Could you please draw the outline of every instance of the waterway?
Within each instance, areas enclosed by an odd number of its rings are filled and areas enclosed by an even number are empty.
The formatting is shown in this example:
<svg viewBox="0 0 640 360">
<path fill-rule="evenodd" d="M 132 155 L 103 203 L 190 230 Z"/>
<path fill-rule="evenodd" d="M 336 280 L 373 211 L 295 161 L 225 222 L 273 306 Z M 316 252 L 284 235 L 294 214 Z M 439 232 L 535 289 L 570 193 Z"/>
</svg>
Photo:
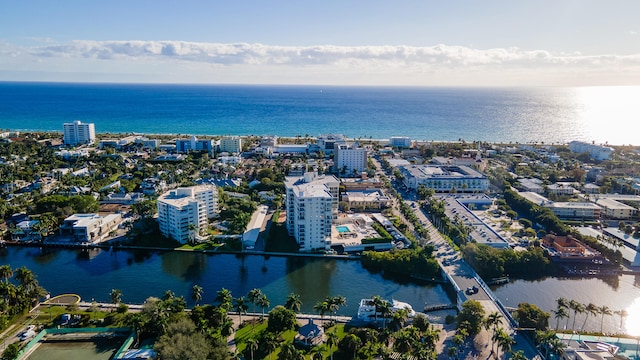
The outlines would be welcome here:
<svg viewBox="0 0 640 360">
<path fill-rule="evenodd" d="M 108 302 L 111 289 L 121 289 L 123 301 L 129 303 L 142 303 L 150 296 L 160 297 L 168 290 L 186 298 L 189 305 L 193 305 L 191 298 L 191 287 L 196 284 L 203 287 L 203 303 L 214 303 L 216 292 L 222 288 L 228 288 L 234 297 L 245 295 L 253 288 L 260 288 L 267 296 L 273 306 L 284 303 L 287 296 L 292 292 L 300 294 L 303 303 L 302 311 L 312 313 L 314 304 L 328 296 L 341 295 L 347 297 L 347 305 L 338 312 L 344 315 L 355 315 L 360 298 L 375 296 L 409 302 L 418 312 L 427 304 L 450 303 L 450 299 L 443 285 L 424 284 L 387 278 L 378 273 L 372 273 L 362 267 L 359 261 L 312 258 L 289 258 L 274 256 L 244 256 L 229 254 L 209 254 L 185 252 L 113 251 L 96 249 L 88 250 L 46 249 L 26 247 L 8 247 L 0 250 L 0 263 L 9 264 L 15 269 L 24 265 L 35 273 L 40 284 L 53 295 L 64 293 L 77 293 L 85 301 L 94 300 Z"/>
<path fill-rule="evenodd" d="M 94 300 L 108 302 L 111 289 L 121 289 L 124 302 L 140 304 L 150 296 L 161 297 L 167 289 L 186 298 L 189 305 L 194 305 L 189 295 L 194 284 L 204 288 L 202 303 L 213 303 L 217 291 L 222 288 L 228 288 L 235 297 L 246 295 L 252 288 L 259 288 L 268 296 L 272 306 L 283 303 L 289 293 L 300 293 L 303 303 L 302 311 L 313 313 L 313 304 L 327 296 L 342 295 L 347 298 L 347 305 L 338 311 L 343 315 L 354 315 L 360 298 L 377 295 L 410 303 L 417 311 L 427 304 L 443 304 L 451 301 L 443 285 L 422 284 L 397 278 L 390 278 L 364 269 L 358 261 L 311 258 L 291 258 L 272 256 L 191 253 L 185 252 L 128 251 L 48 249 L 25 247 L 7 247 L 0 250 L 0 263 L 9 264 L 14 268 L 25 266 L 35 273 L 40 284 L 52 294 L 77 293 L 86 301 Z M 556 308 L 556 299 L 562 297 L 575 300 L 584 304 L 607 305 L 612 311 L 627 310 L 629 314 L 621 329 L 626 332 L 640 336 L 640 276 L 622 275 L 605 278 L 547 278 L 533 281 L 513 280 L 507 284 L 492 287 L 496 296 L 508 307 L 516 307 L 521 302 L 533 303 L 549 312 Z M 601 315 L 590 315 L 583 326 L 585 315 L 578 315 L 575 326 L 589 330 L 600 330 Z M 604 317 L 603 328 L 604 332 L 619 332 L 620 318 L 614 315 Z M 556 322 L 551 314 L 550 325 L 555 328 Z M 564 327 L 567 320 L 562 320 L 560 327 Z M 570 317 L 569 326 L 574 322 Z"/>
</svg>

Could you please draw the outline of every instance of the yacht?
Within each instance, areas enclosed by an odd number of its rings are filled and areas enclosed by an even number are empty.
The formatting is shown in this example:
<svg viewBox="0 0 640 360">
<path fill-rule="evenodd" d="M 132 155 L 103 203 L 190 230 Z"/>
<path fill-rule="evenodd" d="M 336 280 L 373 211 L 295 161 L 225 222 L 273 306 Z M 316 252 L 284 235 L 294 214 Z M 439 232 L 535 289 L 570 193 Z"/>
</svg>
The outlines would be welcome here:
<svg viewBox="0 0 640 360">
<path fill-rule="evenodd" d="M 357 315 L 358 319 L 366 321 L 373 321 L 376 317 L 376 308 L 373 299 L 367 298 L 361 300 L 358 309 Z M 392 313 L 401 309 L 406 309 L 410 318 L 414 317 L 416 313 L 415 312 L 410 304 L 403 302 L 395 300 L 390 300 L 391 308 Z M 382 314 L 378 313 L 378 318 L 380 318 Z"/>
</svg>

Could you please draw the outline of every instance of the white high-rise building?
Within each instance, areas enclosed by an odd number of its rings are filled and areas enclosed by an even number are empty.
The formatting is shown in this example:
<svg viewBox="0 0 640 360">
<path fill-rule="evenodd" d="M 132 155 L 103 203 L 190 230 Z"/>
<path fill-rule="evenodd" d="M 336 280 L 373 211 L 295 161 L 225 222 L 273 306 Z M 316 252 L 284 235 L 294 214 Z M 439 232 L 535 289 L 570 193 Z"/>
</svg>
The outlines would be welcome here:
<svg viewBox="0 0 640 360">
<path fill-rule="evenodd" d="M 217 189 L 214 185 L 199 185 L 199 186 L 180 188 L 166 192 L 159 197 L 157 201 L 159 227 L 162 234 L 167 237 L 175 239 L 181 243 L 185 243 L 191 240 L 195 240 L 200 238 L 199 234 L 201 229 L 206 228 L 208 224 L 208 219 L 215 217 L 217 213 L 218 194 Z"/>
<path fill-rule="evenodd" d="M 332 224 L 337 217 L 338 209 L 339 180 L 334 176 L 317 175 L 319 174 L 310 172 L 301 177 L 287 177 L 285 181 L 287 218 L 287 231 L 296 239 L 301 251 L 308 251 L 316 249 L 329 249 L 331 244 L 331 230 Z"/>
<path fill-rule="evenodd" d="M 94 143 L 96 139 L 95 134 L 95 127 L 93 123 L 83 123 L 78 120 L 71 123 L 63 123 L 63 137 L 65 145 L 90 144 Z"/>
<path fill-rule="evenodd" d="M 367 150 L 363 148 L 344 145 L 338 145 L 335 150 L 334 161 L 335 167 L 339 174 L 349 175 L 355 173 L 360 173 L 367 170 Z"/>
<path fill-rule="evenodd" d="M 223 137 L 220 141 L 220 146 L 219 144 L 220 150 L 221 152 L 238 153 L 242 153 L 242 139 L 238 136 L 232 136 L 230 137 Z"/>
</svg>

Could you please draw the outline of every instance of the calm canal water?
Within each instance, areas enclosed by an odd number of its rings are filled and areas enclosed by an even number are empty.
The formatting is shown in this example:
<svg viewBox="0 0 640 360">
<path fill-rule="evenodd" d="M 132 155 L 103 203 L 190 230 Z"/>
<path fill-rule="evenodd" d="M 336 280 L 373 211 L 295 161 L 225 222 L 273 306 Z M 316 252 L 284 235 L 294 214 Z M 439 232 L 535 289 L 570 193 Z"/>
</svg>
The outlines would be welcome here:
<svg viewBox="0 0 640 360">
<path fill-rule="evenodd" d="M 450 303 L 450 299 L 442 285 L 427 285 L 410 282 L 402 283 L 368 271 L 357 261 L 322 259 L 251 256 L 239 256 L 227 254 L 214 255 L 210 254 L 178 252 L 121 251 L 48 249 L 21 247 L 9 247 L 0 250 L 0 263 L 9 264 L 14 268 L 26 266 L 35 273 L 40 284 L 53 295 L 64 293 L 78 293 L 85 302 L 93 300 L 108 302 L 111 289 L 121 289 L 124 303 L 141 303 L 150 296 L 161 297 L 167 289 L 184 296 L 191 306 L 191 287 L 196 284 L 203 287 L 203 303 L 213 303 L 217 291 L 222 288 L 228 288 L 236 298 L 247 293 L 254 288 L 260 288 L 267 296 L 273 306 L 284 303 L 287 295 L 293 292 L 300 294 L 303 302 L 303 311 L 312 313 L 314 304 L 327 296 L 342 295 L 347 298 L 347 305 L 340 310 L 340 314 L 355 315 L 360 298 L 376 295 L 408 302 L 419 312 L 426 304 Z"/>
<path fill-rule="evenodd" d="M 548 278 L 534 281 L 516 280 L 499 287 L 493 287 L 494 293 L 506 307 L 515 307 L 522 302 L 532 303 L 551 313 L 549 324 L 555 328 L 557 322 L 550 310 L 556 309 L 556 299 L 563 297 L 569 300 L 573 299 L 584 304 L 592 303 L 597 306 L 608 306 L 612 312 L 616 311 L 625 310 L 629 313 L 622 326 L 622 331 L 640 337 L 640 277 L 633 275 L 623 275 L 603 278 Z M 601 321 L 603 332 L 618 333 L 620 326 L 620 317 L 614 314 L 611 316 L 598 314 L 586 316 L 583 314 L 579 314 L 575 323 L 576 327 L 591 331 L 600 331 Z M 573 322 L 573 314 L 570 310 L 569 328 Z M 560 322 L 560 328 L 566 327 L 566 318 Z"/>
<path fill-rule="evenodd" d="M 122 289 L 124 302 L 141 304 L 149 296 L 161 297 L 167 289 L 184 296 L 191 306 L 190 289 L 196 283 L 204 288 L 203 303 L 213 303 L 217 289 L 228 288 L 235 297 L 247 294 L 252 288 L 260 288 L 270 299 L 272 306 L 283 303 L 290 292 L 300 293 L 303 303 L 303 311 L 312 313 L 314 304 L 325 297 L 339 294 L 347 297 L 347 305 L 339 311 L 345 315 L 354 315 L 360 298 L 376 295 L 408 302 L 418 311 L 426 304 L 450 303 L 444 286 L 418 283 L 387 278 L 378 273 L 372 273 L 363 268 L 359 261 L 322 259 L 251 256 L 173 252 L 44 249 L 24 247 L 8 247 L 0 250 L 0 263 L 9 264 L 14 268 L 26 266 L 36 274 L 40 284 L 53 294 L 78 293 L 84 301 L 97 301 L 108 302 L 111 289 Z M 493 287 L 495 295 L 508 307 L 516 307 L 521 302 L 533 303 L 549 312 L 556 307 L 556 299 L 562 297 L 599 306 L 606 305 L 613 311 L 626 309 L 629 313 L 622 330 L 640 336 L 640 277 L 629 275 L 602 279 L 592 278 L 548 278 L 536 281 L 516 280 L 501 286 Z M 604 332 L 617 332 L 620 325 L 620 317 L 604 316 Z M 601 315 L 590 315 L 583 327 L 589 330 L 600 330 Z M 582 327 L 585 315 L 578 315 L 575 327 Z M 556 322 L 552 314 L 550 325 L 555 328 Z"/>
</svg>

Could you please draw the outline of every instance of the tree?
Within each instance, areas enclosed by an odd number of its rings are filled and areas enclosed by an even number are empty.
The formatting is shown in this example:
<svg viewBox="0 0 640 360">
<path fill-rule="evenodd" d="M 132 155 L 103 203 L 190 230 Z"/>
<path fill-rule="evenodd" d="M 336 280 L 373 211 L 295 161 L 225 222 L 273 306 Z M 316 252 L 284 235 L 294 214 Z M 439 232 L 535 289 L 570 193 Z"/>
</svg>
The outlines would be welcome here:
<svg viewBox="0 0 640 360">
<path fill-rule="evenodd" d="M 232 306 L 232 300 L 233 298 L 230 291 L 225 288 L 220 289 L 222 290 L 217 291 L 215 301 L 218 302 L 219 306 L 226 311 L 230 310 Z"/>
<path fill-rule="evenodd" d="M 295 312 L 296 313 L 300 312 L 302 304 L 302 302 L 299 294 L 294 293 L 290 293 L 292 294 L 289 294 L 286 300 L 284 307 Z"/>
<path fill-rule="evenodd" d="M 276 348 L 278 343 L 276 338 L 274 334 L 269 333 L 262 339 L 261 344 L 262 348 L 263 348 L 265 353 L 269 354 L 269 359 L 271 360 L 271 355 Z"/>
<path fill-rule="evenodd" d="M 182 318 L 179 320 L 169 324 L 166 334 L 160 336 L 154 346 L 154 350 L 158 352 L 159 358 L 166 360 L 181 360 L 183 359 L 204 360 L 208 359 L 212 349 L 204 335 L 196 331 L 195 325 L 189 318 Z"/>
<path fill-rule="evenodd" d="M 327 338 L 326 342 L 329 348 L 330 352 L 330 359 L 333 360 L 333 349 L 332 351 L 333 346 L 337 344 L 338 342 L 338 335 L 334 332 L 327 332 L 326 334 L 326 338 Z"/>
<path fill-rule="evenodd" d="M 10 265 L 4 265 L 0 266 L 0 278 L 3 279 L 4 282 L 7 283 L 9 279 L 13 277 L 13 271 Z"/>
<path fill-rule="evenodd" d="M 197 285 L 193 285 L 191 293 L 192 300 L 196 303 L 196 306 L 201 299 L 202 301 L 203 289 L 201 286 Z"/>
<path fill-rule="evenodd" d="M 600 333 L 602 333 L 604 318 L 605 315 L 611 316 L 613 314 L 611 309 L 605 305 L 597 308 L 598 312 L 603 316 L 601 316 Z"/>
<path fill-rule="evenodd" d="M 575 326 L 576 316 L 578 313 L 582 313 L 584 312 L 584 308 L 582 304 L 574 300 L 570 300 L 569 303 L 569 307 L 573 312 L 573 316 L 572 329 L 575 330 Z"/>
<path fill-rule="evenodd" d="M 248 309 L 248 305 L 246 304 L 246 300 L 244 296 L 241 296 L 241 297 L 234 299 L 234 303 L 233 307 L 234 309 L 237 313 L 239 317 L 240 324 L 242 324 L 242 313 L 246 314 L 246 313 Z"/>
<path fill-rule="evenodd" d="M 535 305 L 527 303 L 520 303 L 515 313 L 515 317 L 518 321 L 519 326 L 523 328 L 533 328 L 537 330 L 546 330 L 548 327 L 548 319 L 550 315 Z"/>
<path fill-rule="evenodd" d="M 267 330 L 274 333 L 278 333 L 289 329 L 293 329 L 297 321 L 295 313 L 291 310 L 287 309 L 280 305 L 278 305 L 271 310 L 268 315 L 268 319 Z"/>
<path fill-rule="evenodd" d="M 484 326 L 486 330 L 491 330 L 492 332 L 492 339 L 495 334 L 495 333 L 499 326 L 503 317 L 499 312 L 491 312 L 484 321 Z M 492 353 L 494 352 L 494 343 L 492 340 Z"/>
<path fill-rule="evenodd" d="M 251 358 L 251 360 L 254 360 L 254 352 L 258 350 L 258 344 L 257 340 L 253 338 L 250 338 L 245 341 L 245 342 L 247 350 L 249 350 Z"/>
<path fill-rule="evenodd" d="M 262 295 L 262 291 L 258 288 L 254 288 L 248 292 L 247 299 L 248 297 L 249 302 L 251 302 L 253 306 L 253 308 L 252 312 L 255 313 L 255 308 L 257 301 Z"/>
<path fill-rule="evenodd" d="M 510 336 L 510 335 L 505 332 L 501 329 L 500 329 L 495 333 L 497 334 L 496 339 L 496 340 L 498 344 L 498 348 L 504 352 L 505 353 L 510 351 L 512 346 L 515 342 Z M 499 359 L 499 353 L 497 353 Z"/>
<path fill-rule="evenodd" d="M 112 289 L 110 293 L 110 297 L 111 303 L 117 305 L 121 303 L 122 299 L 122 291 L 118 289 Z"/>
<path fill-rule="evenodd" d="M 13 360 L 18 359 L 18 356 L 21 349 L 21 343 L 17 342 L 15 343 L 9 344 L 2 353 L 2 359 L 9 360 Z"/>
<path fill-rule="evenodd" d="M 357 350 L 358 351 L 362 345 L 362 340 L 355 334 L 352 333 L 347 335 L 341 340 L 339 344 L 339 348 L 352 353 L 353 355 L 352 359 L 356 359 Z"/>
<path fill-rule="evenodd" d="M 266 296 L 267 295 L 262 294 L 257 300 L 257 304 L 261 309 L 261 322 L 264 318 L 264 310 L 270 306 L 270 302 Z"/>
<path fill-rule="evenodd" d="M 552 310 L 552 311 L 556 320 L 556 329 L 557 331 L 559 327 L 559 323 L 562 318 L 569 318 L 569 314 L 567 313 L 566 308 L 560 307 L 555 310 Z"/>
<path fill-rule="evenodd" d="M 320 314 L 322 321 L 324 318 L 324 314 L 330 311 L 330 304 L 326 301 L 319 301 L 314 305 L 313 309 Z"/>
<path fill-rule="evenodd" d="M 582 330 L 585 330 L 586 323 L 590 314 L 594 316 L 598 314 L 598 307 L 592 303 L 590 303 L 584 307 L 584 311 L 586 315 L 582 326 Z"/>
<path fill-rule="evenodd" d="M 331 297 L 327 299 L 327 301 L 330 305 L 330 310 L 331 308 L 334 315 L 334 317 L 335 317 L 340 307 L 346 305 L 346 299 L 345 297 L 341 295 Z"/>
<path fill-rule="evenodd" d="M 457 323 L 459 327 L 462 322 L 467 321 L 469 324 L 469 331 L 471 335 L 477 334 L 481 327 L 485 312 L 483 307 L 478 301 L 474 300 L 467 300 L 462 304 L 462 308 L 461 312 L 457 315 Z"/>
</svg>

